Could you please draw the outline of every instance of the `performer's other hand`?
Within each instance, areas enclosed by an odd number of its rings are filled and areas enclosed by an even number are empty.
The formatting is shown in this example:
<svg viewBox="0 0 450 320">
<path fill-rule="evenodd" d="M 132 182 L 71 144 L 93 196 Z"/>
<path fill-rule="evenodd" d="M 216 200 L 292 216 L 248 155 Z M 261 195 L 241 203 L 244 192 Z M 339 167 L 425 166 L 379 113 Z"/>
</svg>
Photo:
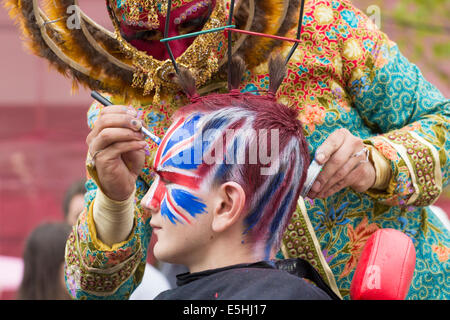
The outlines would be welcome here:
<svg viewBox="0 0 450 320">
<path fill-rule="evenodd" d="M 373 165 L 368 159 L 362 139 L 354 136 L 346 129 L 342 128 L 333 132 L 317 150 L 315 159 L 319 164 L 324 165 L 319 175 L 308 194 L 309 198 L 326 198 L 347 187 L 349 187 L 358 192 L 364 192 L 374 185 L 376 177 L 375 169 Z"/>
<path fill-rule="evenodd" d="M 88 145 L 90 154 L 94 157 L 95 165 L 102 190 L 111 200 L 121 201 L 130 197 L 135 187 L 136 180 L 145 163 L 145 148 L 147 145 L 140 130 L 142 123 L 137 117 L 137 113 L 132 107 L 120 106 L 116 105 L 103 108 L 93 128 L 85 140 Z"/>
</svg>

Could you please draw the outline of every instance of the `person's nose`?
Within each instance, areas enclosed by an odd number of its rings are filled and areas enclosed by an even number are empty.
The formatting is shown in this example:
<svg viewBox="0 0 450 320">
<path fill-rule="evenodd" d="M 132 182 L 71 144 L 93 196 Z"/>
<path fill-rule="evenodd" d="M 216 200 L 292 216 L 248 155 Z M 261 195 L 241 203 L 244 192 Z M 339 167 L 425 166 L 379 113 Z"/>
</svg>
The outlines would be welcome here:
<svg viewBox="0 0 450 320">
<path fill-rule="evenodd" d="M 160 201 L 154 197 L 150 200 L 149 207 L 150 212 L 151 210 L 152 215 L 158 213 L 160 210 Z"/>
<path fill-rule="evenodd" d="M 167 191 L 158 174 L 155 174 L 155 178 L 146 194 L 143 198 L 141 202 L 141 206 L 146 210 L 153 215 L 158 213 L 160 210 L 160 206 L 163 199 Z"/>
<path fill-rule="evenodd" d="M 151 197 L 147 195 L 142 199 L 141 203 L 143 208 L 143 209 L 152 215 L 153 215 L 157 214 L 160 210 L 160 202 L 155 196 Z"/>
</svg>

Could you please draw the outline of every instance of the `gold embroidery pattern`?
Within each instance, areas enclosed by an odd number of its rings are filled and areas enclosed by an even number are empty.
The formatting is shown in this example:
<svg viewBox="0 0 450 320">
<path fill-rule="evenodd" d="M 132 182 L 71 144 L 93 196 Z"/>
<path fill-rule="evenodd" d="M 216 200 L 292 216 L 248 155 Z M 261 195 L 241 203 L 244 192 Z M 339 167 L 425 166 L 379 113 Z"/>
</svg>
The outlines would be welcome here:
<svg viewBox="0 0 450 320">
<path fill-rule="evenodd" d="M 127 281 L 137 268 L 142 257 L 142 250 L 139 248 L 136 253 L 126 260 L 108 269 L 98 269 L 86 266 L 84 261 L 80 260 L 78 252 L 80 248 L 76 235 L 77 233 L 75 226 L 67 241 L 65 257 L 67 266 L 66 273 L 67 278 L 75 278 L 81 289 L 88 293 L 94 294 L 98 296 L 105 296 L 113 294 L 125 281 Z"/>
<path fill-rule="evenodd" d="M 110 0 L 110 5 L 118 14 L 129 22 L 136 23 L 140 21 L 144 14 L 147 14 L 148 24 L 150 25 L 159 26 L 158 15 L 158 11 L 164 18 L 167 14 L 168 6 L 168 0 L 134 0 L 130 1 L 118 0 Z M 194 1 L 195 0 L 172 0 L 171 10 L 178 8 Z"/>
<path fill-rule="evenodd" d="M 178 85 L 172 80 L 175 70 L 170 59 L 163 61 L 158 60 L 137 49 L 129 43 L 121 36 L 119 26 L 115 18 L 112 16 L 116 36 L 122 51 L 132 62 L 135 69 L 132 87 L 137 88 L 142 88 L 144 96 L 154 92 L 154 103 L 159 103 L 162 90 L 171 91 L 178 89 Z M 223 46 L 225 39 L 225 32 L 215 32 L 197 36 L 194 41 L 184 53 L 176 59 L 177 64 L 188 69 L 192 72 L 198 87 L 203 86 L 217 72 L 219 67 L 218 62 L 224 55 L 226 50 Z M 220 27 L 226 25 L 226 14 L 222 3 L 219 0 L 204 27 L 204 30 Z M 110 11 L 110 15 L 115 14 Z"/>
<path fill-rule="evenodd" d="M 316 269 L 331 288 L 339 297 L 340 295 L 334 276 L 321 250 L 321 248 L 306 212 L 306 207 L 302 198 L 300 197 L 298 201 L 297 207 L 291 218 L 283 237 L 282 252 L 285 258 L 300 258 L 307 261 Z"/>
<path fill-rule="evenodd" d="M 420 191 L 420 195 L 412 205 L 419 206 L 426 206 L 433 202 L 440 194 L 440 190 L 435 181 L 435 164 L 431 150 L 425 146 L 416 139 L 408 132 L 403 132 L 395 131 L 385 136 L 385 137 L 397 144 L 403 145 L 405 149 L 413 168 L 415 176 L 416 176 Z"/>
</svg>

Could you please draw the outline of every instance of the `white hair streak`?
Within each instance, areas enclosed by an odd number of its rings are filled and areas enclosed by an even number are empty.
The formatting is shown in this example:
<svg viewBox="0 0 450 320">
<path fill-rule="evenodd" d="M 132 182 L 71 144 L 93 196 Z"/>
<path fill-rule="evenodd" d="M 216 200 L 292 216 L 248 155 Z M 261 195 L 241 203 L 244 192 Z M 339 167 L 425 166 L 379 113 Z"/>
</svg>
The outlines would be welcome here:
<svg viewBox="0 0 450 320">
<path fill-rule="evenodd" d="M 304 163 L 300 148 L 299 142 L 297 139 L 293 138 L 290 143 L 293 146 L 285 148 L 288 149 L 284 153 L 285 160 L 293 167 L 292 176 L 292 181 L 288 189 L 287 187 L 282 198 L 286 197 L 289 190 L 299 190 L 303 171 Z M 273 245 L 278 246 L 281 244 L 282 239 L 285 229 L 286 225 L 289 223 L 290 215 L 285 214 L 277 229 L 277 230 L 274 236 L 274 241 Z M 295 163 L 292 163 L 290 155 L 294 155 L 294 159 Z M 298 199 L 291 200 L 296 204 Z M 286 209 L 290 211 L 290 207 Z M 289 168 L 286 169 L 288 172 Z M 295 197 L 295 194 L 292 196 Z"/>
<path fill-rule="evenodd" d="M 303 171 L 303 159 L 301 155 L 300 144 L 298 140 L 294 136 L 287 144 L 281 153 L 278 159 L 281 168 L 285 168 L 286 174 L 292 167 L 292 172 L 290 177 L 284 177 L 284 179 L 290 178 L 291 182 L 285 186 L 283 193 L 280 197 L 280 205 L 291 190 L 294 192 L 300 188 L 301 175 Z M 264 227 L 267 234 L 266 233 L 265 240 L 261 242 L 264 243 L 264 248 L 268 245 L 267 241 L 272 241 L 270 245 L 272 249 L 276 246 L 278 247 L 281 243 L 284 232 L 291 215 L 286 213 L 291 210 L 293 203 L 297 203 L 297 199 L 292 199 L 274 234 L 269 234 L 269 226 Z M 259 202 L 263 201 L 262 197 L 268 188 L 273 182 L 273 178 L 268 177 L 264 183 L 255 192 L 251 206 L 253 209 Z M 280 207 L 276 208 L 269 208 L 279 210 Z M 296 197 L 295 193 L 291 196 Z"/>
<path fill-rule="evenodd" d="M 221 161 L 217 163 L 214 169 L 209 171 L 208 175 L 204 179 L 202 185 L 208 186 L 212 184 L 219 168 L 222 163 L 233 165 L 233 170 L 229 174 L 229 175 L 237 178 L 239 176 L 237 173 L 246 160 L 245 158 L 247 147 L 252 142 L 252 136 L 249 132 L 255 132 L 253 125 L 255 117 L 252 112 L 238 108 L 231 108 L 227 109 L 223 109 L 206 115 L 200 120 L 199 129 L 203 128 L 211 121 L 216 118 L 226 118 L 230 120 L 226 122 L 226 127 L 228 128 L 233 124 L 240 120 L 245 119 L 244 124 L 232 135 L 232 139 L 226 140 L 227 148 L 221 159 L 215 159 Z M 230 159 L 227 159 L 226 156 L 232 154 L 234 157 L 233 161 L 237 159 L 244 160 L 243 163 L 236 162 L 230 163 Z M 222 128 L 219 136 L 223 138 L 223 134 L 228 129 Z M 233 149 L 236 142 L 238 147 L 238 152 L 235 154 Z M 203 156 L 207 153 L 211 153 L 211 149 L 203 150 Z M 210 148 L 218 146 L 213 143 L 210 143 Z M 218 147 L 224 147 L 221 143 Z M 217 136 L 215 140 L 216 142 L 218 137 Z"/>
</svg>

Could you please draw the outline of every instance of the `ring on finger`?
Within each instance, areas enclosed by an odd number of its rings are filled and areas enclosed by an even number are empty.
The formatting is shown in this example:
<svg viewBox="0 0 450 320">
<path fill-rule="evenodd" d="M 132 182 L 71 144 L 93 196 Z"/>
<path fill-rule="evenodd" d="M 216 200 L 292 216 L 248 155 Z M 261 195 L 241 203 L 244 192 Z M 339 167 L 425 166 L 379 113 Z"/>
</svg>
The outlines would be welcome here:
<svg viewBox="0 0 450 320">
<path fill-rule="evenodd" d="M 352 157 L 357 157 L 362 155 L 365 154 L 365 158 L 364 160 L 360 160 L 360 163 L 364 163 L 369 162 L 369 149 L 366 147 L 363 148 L 363 149 L 353 155 Z"/>
<path fill-rule="evenodd" d="M 88 165 L 93 166 L 91 167 L 95 168 L 95 159 L 97 156 L 102 150 L 99 150 L 95 152 L 94 153 L 92 156 L 90 151 L 88 151 L 88 160 L 87 158 Z"/>
</svg>

